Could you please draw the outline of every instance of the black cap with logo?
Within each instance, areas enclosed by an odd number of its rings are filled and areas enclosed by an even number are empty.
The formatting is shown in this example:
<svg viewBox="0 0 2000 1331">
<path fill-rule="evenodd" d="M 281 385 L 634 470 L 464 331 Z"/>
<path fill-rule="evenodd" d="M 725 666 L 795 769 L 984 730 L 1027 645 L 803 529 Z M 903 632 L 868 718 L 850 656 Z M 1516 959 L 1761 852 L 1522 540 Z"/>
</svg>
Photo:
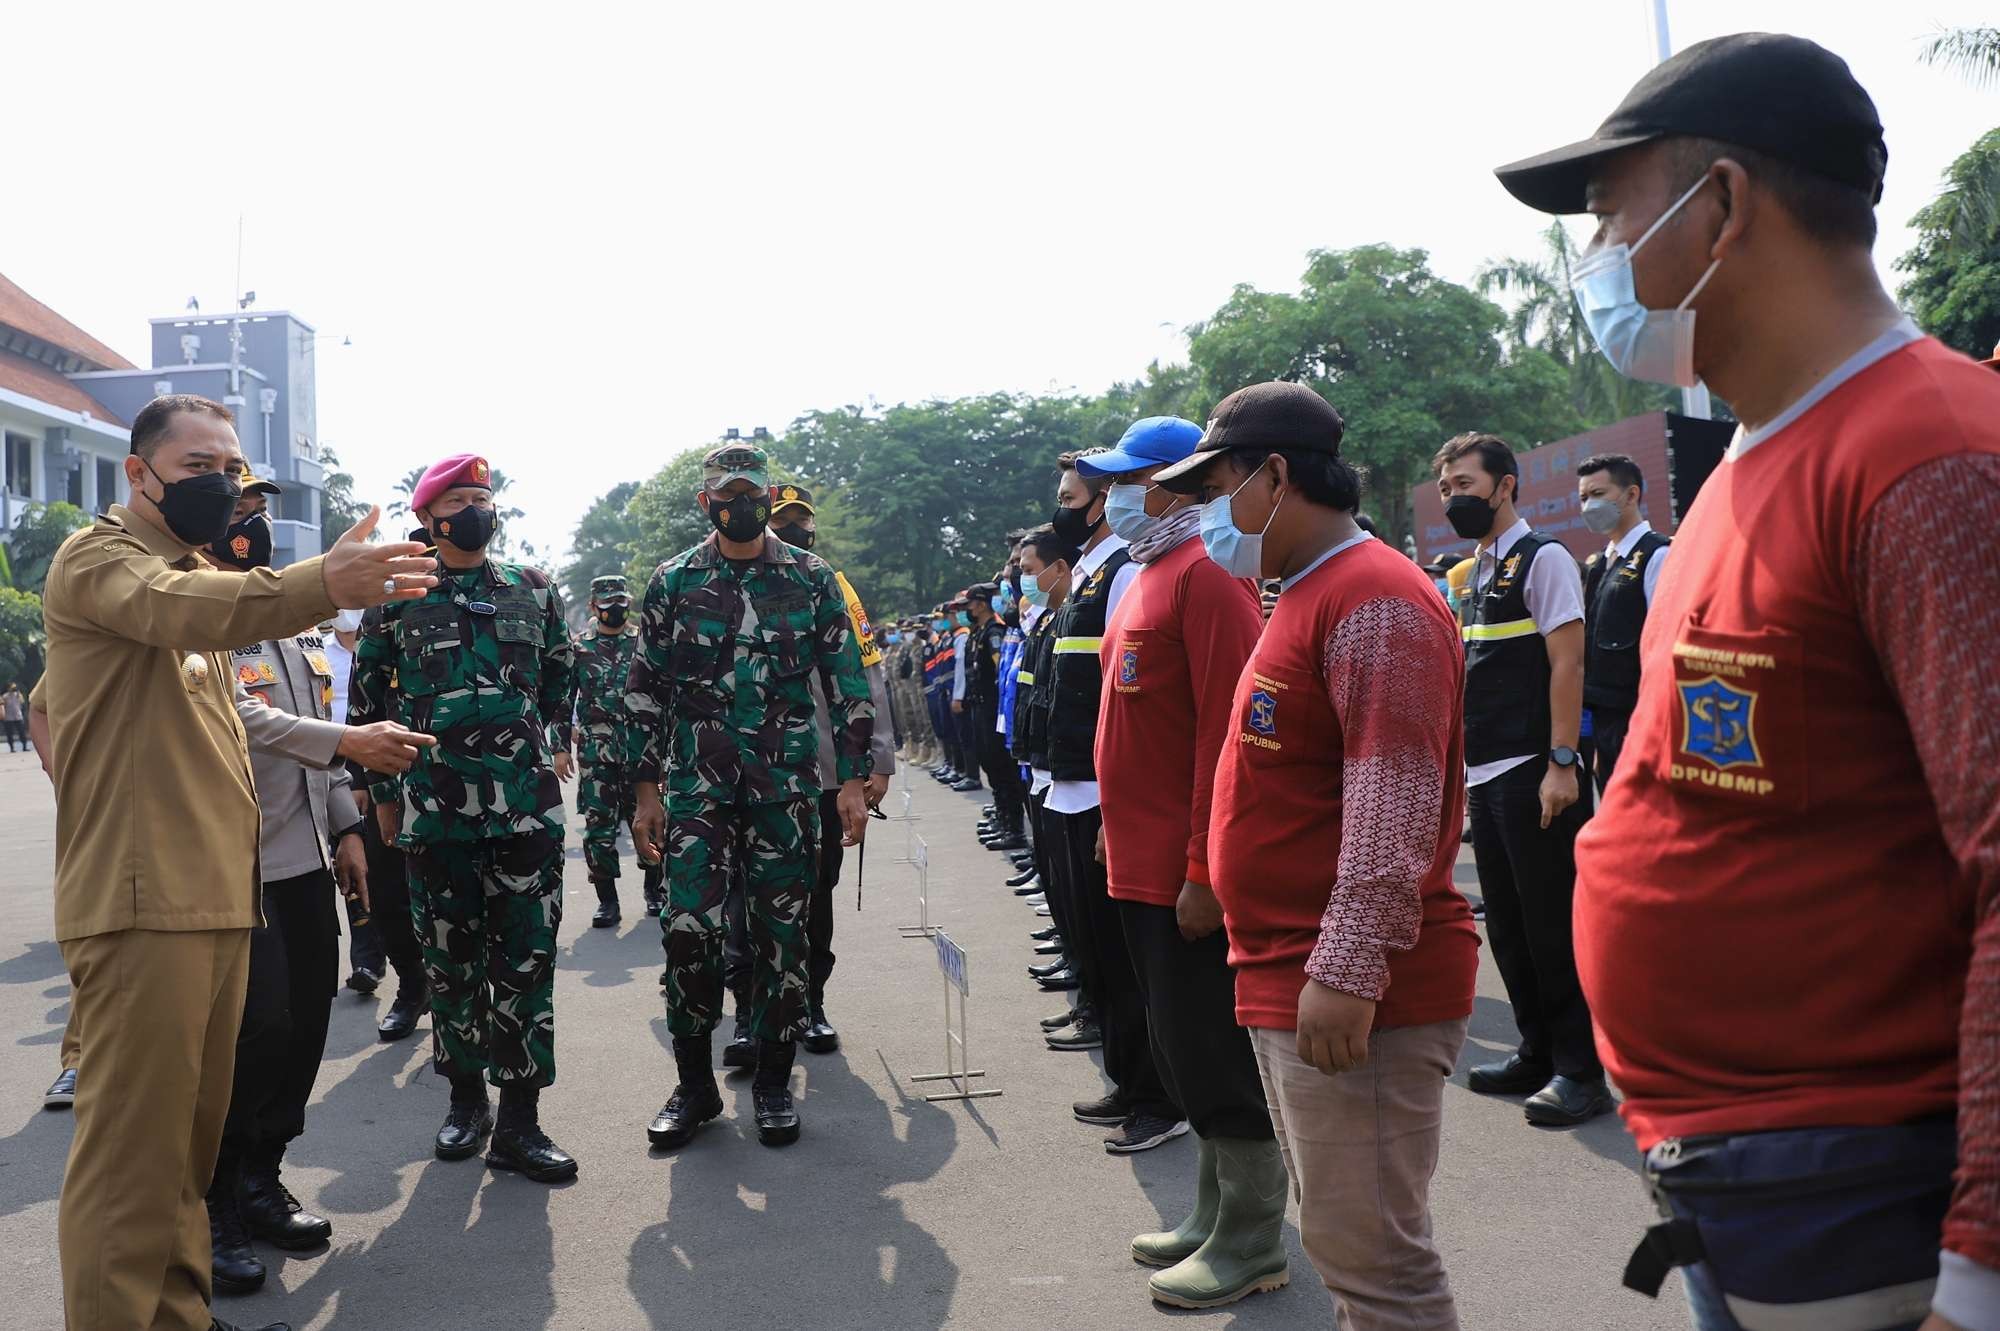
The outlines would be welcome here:
<svg viewBox="0 0 2000 1331">
<path fill-rule="evenodd" d="M 1226 450 L 1242 450 L 1339 453 L 1345 425 L 1337 410 L 1309 386 L 1295 382 L 1275 381 L 1247 386 L 1229 395 L 1215 408 L 1194 451 L 1188 457 L 1155 473 L 1153 482 L 1173 493 L 1191 493 L 1200 487 L 1200 473 Z"/>
<path fill-rule="evenodd" d="M 1810 40 L 1785 34 L 1738 33 L 1693 44 L 1648 72 L 1590 138 L 1495 169 L 1500 182 L 1516 199 L 1544 213 L 1567 214 L 1585 211 L 1585 189 L 1597 164 L 1610 153 L 1665 137 L 1701 137 L 1752 149 L 1849 186 L 1879 202 L 1888 155 L 1876 107 L 1843 60 Z"/>
</svg>

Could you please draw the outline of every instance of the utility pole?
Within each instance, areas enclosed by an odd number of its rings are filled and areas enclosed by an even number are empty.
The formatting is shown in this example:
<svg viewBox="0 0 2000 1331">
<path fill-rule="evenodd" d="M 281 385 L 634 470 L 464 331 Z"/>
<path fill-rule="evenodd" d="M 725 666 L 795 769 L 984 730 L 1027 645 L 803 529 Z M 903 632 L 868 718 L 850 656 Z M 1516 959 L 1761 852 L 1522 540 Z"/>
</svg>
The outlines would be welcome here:
<svg viewBox="0 0 2000 1331">
<path fill-rule="evenodd" d="M 1656 63 L 1663 63 L 1672 56 L 1667 0 L 1650 0 L 1649 7 L 1651 25 L 1655 41 Z M 1690 418 L 1709 419 L 1712 414 L 1710 395 L 1705 384 L 1697 383 L 1694 387 L 1681 389 L 1682 414 Z"/>
</svg>

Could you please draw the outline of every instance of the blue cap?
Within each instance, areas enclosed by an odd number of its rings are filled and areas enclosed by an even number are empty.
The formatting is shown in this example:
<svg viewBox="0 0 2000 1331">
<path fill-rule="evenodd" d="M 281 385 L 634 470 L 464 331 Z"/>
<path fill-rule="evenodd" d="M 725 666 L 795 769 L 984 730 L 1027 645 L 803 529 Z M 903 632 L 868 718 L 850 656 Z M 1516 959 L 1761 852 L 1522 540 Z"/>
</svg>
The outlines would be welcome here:
<svg viewBox="0 0 2000 1331">
<path fill-rule="evenodd" d="M 1155 416 L 1133 422 L 1112 450 L 1077 458 L 1077 471 L 1085 477 L 1116 475 L 1179 461 L 1191 456 L 1203 433 L 1202 427 L 1188 420 L 1171 416 Z"/>
</svg>

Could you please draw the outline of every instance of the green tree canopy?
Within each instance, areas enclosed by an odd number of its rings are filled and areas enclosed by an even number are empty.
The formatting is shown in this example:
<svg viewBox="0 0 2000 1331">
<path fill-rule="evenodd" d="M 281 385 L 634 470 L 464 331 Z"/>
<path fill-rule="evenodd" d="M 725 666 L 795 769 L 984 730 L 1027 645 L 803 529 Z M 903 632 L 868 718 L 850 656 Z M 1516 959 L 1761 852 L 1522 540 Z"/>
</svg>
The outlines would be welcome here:
<svg viewBox="0 0 2000 1331">
<path fill-rule="evenodd" d="M 354 493 L 355 479 L 343 470 L 336 454 L 330 447 L 322 446 L 319 451 L 319 461 L 324 470 L 321 494 L 321 534 L 322 550 L 330 550 L 337 539 L 367 515 L 372 505 L 356 498 Z"/>
<path fill-rule="evenodd" d="M 39 595 L 43 588 L 51 561 L 64 540 L 72 533 L 91 524 L 91 517 L 81 509 L 65 502 L 45 503 L 34 502 L 25 506 L 15 528 L 5 539 L 12 575 L 12 587 Z"/>
<path fill-rule="evenodd" d="M 15 682 L 25 690 L 30 689 L 43 673 L 45 640 L 42 605 L 38 594 L 9 587 L 0 587 L 0 690 Z"/>
<path fill-rule="evenodd" d="M 627 510 L 641 484 L 626 480 L 595 501 L 578 522 L 571 541 L 571 558 L 559 576 L 569 606 L 578 609 L 587 603 L 593 578 L 624 571 L 639 538 L 639 526 Z"/>
<path fill-rule="evenodd" d="M 1473 428 L 1495 431 L 1520 448 L 1580 431 L 1584 420 L 1570 400 L 1569 370 L 1548 351 L 1530 344 L 1508 352 L 1499 338 L 1506 318 L 1498 306 L 1466 287 L 1435 277 L 1424 252 L 1372 245 L 1341 251 L 1313 251 L 1298 294 L 1264 292 L 1240 285 L 1215 315 L 1191 331 L 1190 354 L 1202 384 L 1194 399 L 1204 414 L 1227 393 L 1254 382 L 1281 379 L 1306 383 L 1331 400 L 1348 424 L 1344 452 L 1367 473 L 1364 507 L 1398 543 L 1408 530 L 1407 494 L 1440 444 L 1451 435 Z"/>
<path fill-rule="evenodd" d="M 1943 191 L 1910 221 L 1918 236 L 1913 248 L 1896 261 L 1895 268 L 1908 277 L 1899 288 L 1899 298 L 1924 330 L 1962 352 L 1982 358 L 1991 355 L 2000 339 L 2000 128 L 1985 133 L 1947 169 Z"/>
</svg>

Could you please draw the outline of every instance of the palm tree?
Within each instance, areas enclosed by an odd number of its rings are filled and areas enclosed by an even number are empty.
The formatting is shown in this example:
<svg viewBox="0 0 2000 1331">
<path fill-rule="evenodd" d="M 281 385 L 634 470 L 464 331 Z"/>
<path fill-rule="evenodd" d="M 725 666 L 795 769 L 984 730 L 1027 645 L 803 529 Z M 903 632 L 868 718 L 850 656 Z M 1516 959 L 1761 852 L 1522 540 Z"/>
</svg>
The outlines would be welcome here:
<svg viewBox="0 0 2000 1331">
<path fill-rule="evenodd" d="M 1958 72 L 1978 87 L 2000 78 L 2000 27 L 1962 27 L 1941 29 L 1925 42 L 1919 56 L 1921 63 L 1940 66 Z"/>
</svg>

